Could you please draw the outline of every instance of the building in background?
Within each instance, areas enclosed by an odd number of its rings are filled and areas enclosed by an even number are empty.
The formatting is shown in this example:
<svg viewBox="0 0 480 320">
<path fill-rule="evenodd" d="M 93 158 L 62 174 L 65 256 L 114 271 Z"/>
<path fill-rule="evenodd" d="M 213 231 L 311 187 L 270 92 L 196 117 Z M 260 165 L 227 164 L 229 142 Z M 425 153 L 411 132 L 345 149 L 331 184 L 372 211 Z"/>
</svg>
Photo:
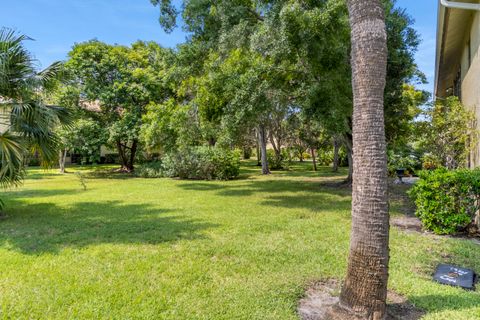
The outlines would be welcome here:
<svg viewBox="0 0 480 320">
<path fill-rule="evenodd" d="M 436 53 L 435 97 L 440 99 L 453 95 L 458 96 L 464 105 L 476 114 L 476 125 L 480 130 L 480 57 L 479 53 L 480 41 L 480 0 L 471 0 L 453 1 L 439 0 Z M 480 166 L 480 146 L 477 145 L 471 153 L 469 161 L 471 167 Z"/>
</svg>

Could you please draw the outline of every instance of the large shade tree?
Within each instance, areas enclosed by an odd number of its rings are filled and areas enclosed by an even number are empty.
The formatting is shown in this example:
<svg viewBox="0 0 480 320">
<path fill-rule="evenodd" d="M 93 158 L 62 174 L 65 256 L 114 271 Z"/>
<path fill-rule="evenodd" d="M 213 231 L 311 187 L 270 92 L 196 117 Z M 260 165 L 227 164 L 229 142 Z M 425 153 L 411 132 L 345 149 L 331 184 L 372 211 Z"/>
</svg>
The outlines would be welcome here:
<svg viewBox="0 0 480 320">
<path fill-rule="evenodd" d="M 109 45 L 96 40 L 86 42 L 75 45 L 69 56 L 66 66 L 72 78 L 71 85 L 76 87 L 80 91 L 79 107 L 90 109 L 95 108 L 98 114 L 97 118 L 109 132 L 109 143 L 117 149 L 121 165 L 121 170 L 129 172 L 133 171 L 136 154 L 139 149 L 139 137 L 142 118 L 148 105 L 153 102 L 162 102 L 167 98 L 169 89 L 165 87 L 163 78 L 165 67 L 164 57 L 169 55 L 167 51 L 155 43 L 136 42 L 131 47 L 116 45 Z"/>
<path fill-rule="evenodd" d="M 44 163 L 50 163 L 56 158 L 57 144 L 58 140 L 54 132 L 55 127 L 68 122 L 68 113 L 65 108 L 49 105 L 45 95 L 56 85 L 61 69 L 61 63 L 55 63 L 39 73 L 36 69 L 36 62 L 29 52 L 25 49 L 24 42 L 32 39 L 3 27 L 0 31 L 0 159 L 0 186 L 5 187 L 15 186 L 20 183 L 23 177 L 25 160 L 28 154 L 34 153 L 40 156 Z"/>
</svg>

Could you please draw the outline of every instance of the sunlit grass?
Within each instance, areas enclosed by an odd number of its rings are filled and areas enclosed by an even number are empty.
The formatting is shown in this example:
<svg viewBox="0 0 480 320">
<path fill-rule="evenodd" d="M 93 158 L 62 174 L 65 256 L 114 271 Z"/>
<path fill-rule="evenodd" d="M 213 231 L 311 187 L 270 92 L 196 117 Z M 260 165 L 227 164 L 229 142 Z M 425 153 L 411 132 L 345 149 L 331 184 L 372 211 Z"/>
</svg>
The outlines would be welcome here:
<svg viewBox="0 0 480 320">
<path fill-rule="evenodd" d="M 107 168 L 81 168 L 86 178 L 87 190 L 83 190 L 78 178 L 73 172 L 79 168 L 69 168 L 70 174 L 60 175 L 55 171 L 31 170 L 24 186 L 5 194 L 8 218 L 0 221 L 0 300 L 2 318 L 11 319 L 297 319 L 296 310 L 297 302 L 310 282 L 322 278 L 343 278 L 346 266 L 350 221 L 350 190 L 333 186 L 344 178 L 345 170 L 337 174 L 323 166 L 318 173 L 311 172 L 311 164 L 297 164 L 287 172 L 278 172 L 264 178 L 252 163 L 244 163 L 240 179 L 232 181 L 184 181 L 168 179 L 141 179 L 118 174 L 106 175 L 103 171 Z M 426 319 L 480 319 L 480 294 L 439 285 L 431 281 L 431 273 L 438 262 L 450 262 L 480 270 L 480 247 L 465 240 L 446 239 L 413 233 L 406 233 L 393 229 L 391 237 L 391 269 L 390 288 L 405 295 L 414 303 L 428 312 Z"/>
</svg>

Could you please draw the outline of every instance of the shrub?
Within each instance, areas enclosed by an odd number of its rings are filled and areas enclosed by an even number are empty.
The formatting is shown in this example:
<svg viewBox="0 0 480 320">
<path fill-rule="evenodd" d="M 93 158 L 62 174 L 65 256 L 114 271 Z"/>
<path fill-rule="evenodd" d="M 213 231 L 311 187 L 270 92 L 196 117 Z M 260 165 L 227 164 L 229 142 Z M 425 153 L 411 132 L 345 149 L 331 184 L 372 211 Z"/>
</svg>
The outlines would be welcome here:
<svg viewBox="0 0 480 320">
<path fill-rule="evenodd" d="M 288 169 L 288 158 L 289 158 L 287 150 L 283 149 L 281 151 L 280 157 L 277 157 L 277 156 L 274 150 L 268 148 L 267 153 L 267 159 L 269 167 L 272 170 L 284 170 Z"/>
<path fill-rule="evenodd" d="M 119 162 L 119 156 L 118 154 L 108 153 L 109 154 L 105 154 L 105 161 L 103 161 L 107 164 L 118 164 Z"/>
<path fill-rule="evenodd" d="M 31 156 L 33 157 L 28 158 L 28 166 L 39 166 L 41 165 L 41 161 L 40 157 L 36 156 Z"/>
<path fill-rule="evenodd" d="M 333 150 L 327 150 L 323 149 L 317 151 L 317 164 L 321 166 L 328 166 L 332 164 L 333 162 L 334 154 Z"/>
<path fill-rule="evenodd" d="M 136 171 L 135 171 L 138 176 L 145 178 L 160 178 L 165 176 L 162 169 L 162 162 L 158 161 L 155 161 L 151 162 L 145 163 L 137 167 Z"/>
<path fill-rule="evenodd" d="M 419 172 L 420 179 L 409 192 L 417 207 L 416 214 L 422 222 L 425 228 L 432 231 L 437 234 L 453 234 L 464 230 L 471 224 L 480 205 L 480 169 L 471 170 L 463 169 L 449 171 L 445 169 L 438 169 L 436 170 Z"/>
<path fill-rule="evenodd" d="M 316 151 L 317 159 L 317 164 L 321 166 L 329 166 L 333 164 L 334 158 L 334 151 L 332 146 L 328 144 L 324 144 L 319 147 Z M 344 146 L 340 146 L 338 156 L 339 163 L 338 163 L 340 167 L 343 167 L 348 166 L 348 160 L 346 150 Z"/>
<path fill-rule="evenodd" d="M 144 177 L 149 177 L 153 178 L 160 177 L 178 177 L 182 179 L 188 179 L 211 180 L 215 179 L 222 180 L 226 180 L 235 178 L 239 175 L 240 167 L 240 155 L 238 151 L 225 150 L 220 148 L 204 147 L 190 147 L 164 156 L 161 161 L 147 163 L 140 166 L 137 170 L 137 175 Z"/>
<path fill-rule="evenodd" d="M 443 167 L 440 161 L 436 156 L 429 154 L 425 155 L 424 155 L 422 159 L 422 168 L 425 170 L 432 170 L 437 169 Z"/>
<path fill-rule="evenodd" d="M 388 172 L 390 176 L 396 176 L 396 170 L 401 168 L 406 170 L 406 173 L 410 173 L 412 174 L 421 169 L 422 165 L 420 159 L 414 153 L 408 152 L 403 153 L 399 152 L 397 153 L 389 150 L 388 155 Z"/>
<path fill-rule="evenodd" d="M 303 159 L 307 159 L 307 160 L 312 158 L 310 153 L 306 152 L 302 152 L 304 153 L 302 155 Z"/>
<path fill-rule="evenodd" d="M 437 99 L 435 103 L 427 110 L 427 115 L 430 119 L 422 125 L 423 137 L 420 141 L 422 146 L 429 154 L 433 155 L 440 164 L 450 169 L 465 167 L 467 162 L 470 151 L 477 145 L 478 139 L 478 132 L 475 125 L 475 113 L 464 106 L 461 102 L 458 97 L 452 96 L 445 99 Z"/>
</svg>

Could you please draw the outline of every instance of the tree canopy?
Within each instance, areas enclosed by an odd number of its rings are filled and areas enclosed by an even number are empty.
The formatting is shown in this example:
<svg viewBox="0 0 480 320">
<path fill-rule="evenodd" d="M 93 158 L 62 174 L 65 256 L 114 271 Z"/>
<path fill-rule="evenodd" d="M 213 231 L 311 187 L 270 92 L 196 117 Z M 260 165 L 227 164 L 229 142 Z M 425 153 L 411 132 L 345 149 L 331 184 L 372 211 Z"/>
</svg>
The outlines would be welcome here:
<svg viewBox="0 0 480 320">
<path fill-rule="evenodd" d="M 151 103 L 164 101 L 168 97 L 169 91 L 165 81 L 166 59 L 171 52 L 152 42 L 138 42 L 129 47 L 105 44 L 96 40 L 78 44 L 70 52 L 66 67 L 71 77 L 70 85 L 78 88 L 79 100 L 78 98 L 79 107 L 89 110 L 95 109 L 96 117 L 108 131 L 108 143 L 118 149 L 123 171 L 133 171 L 136 153 L 139 147 L 139 136 L 142 118 L 147 106 Z"/>
</svg>

